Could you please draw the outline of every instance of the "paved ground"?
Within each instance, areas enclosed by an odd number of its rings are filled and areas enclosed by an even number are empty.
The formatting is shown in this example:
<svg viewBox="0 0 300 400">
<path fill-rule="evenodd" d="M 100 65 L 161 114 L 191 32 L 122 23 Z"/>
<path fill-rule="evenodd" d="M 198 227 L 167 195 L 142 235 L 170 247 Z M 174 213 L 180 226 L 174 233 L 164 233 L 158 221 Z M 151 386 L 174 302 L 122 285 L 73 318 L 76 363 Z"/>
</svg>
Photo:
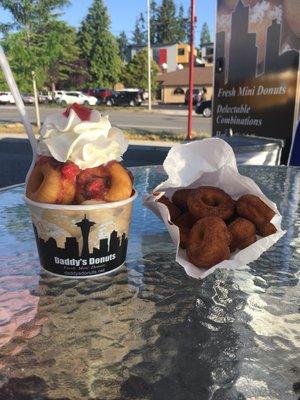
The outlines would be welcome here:
<svg viewBox="0 0 300 400">
<path fill-rule="evenodd" d="M 10 186 L 11 185 L 24 182 L 27 171 L 29 168 L 32 158 L 30 145 L 27 139 L 19 138 L 0 138 L 0 158 L 1 162 L 0 175 L 0 187 Z M 161 164 L 166 156 L 169 148 L 164 146 L 160 147 L 135 145 L 130 145 L 128 150 L 125 154 L 124 159 L 125 166 L 153 165 Z"/>
<path fill-rule="evenodd" d="M 168 107 L 164 106 L 155 106 L 152 113 L 150 113 L 145 109 L 134 110 L 117 108 L 107 109 L 104 111 L 109 113 L 112 124 L 119 126 L 122 128 L 132 128 L 144 130 L 161 131 L 165 131 L 177 133 L 182 132 L 186 132 L 187 126 L 187 116 L 186 118 L 187 108 L 184 106 L 172 106 Z M 15 106 L 2 106 L 0 108 L 0 123 L 21 121 L 17 110 Z M 211 119 L 196 115 L 193 118 L 193 130 L 200 132 L 211 132 Z M 58 108 L 42 106 L 41 109 L 41 117 L 42 121 L 49 114 L 62 109 Z M 34 107 L 27 107 L 28 114 L 31 122 L 36 122 Z"/>
</svg>

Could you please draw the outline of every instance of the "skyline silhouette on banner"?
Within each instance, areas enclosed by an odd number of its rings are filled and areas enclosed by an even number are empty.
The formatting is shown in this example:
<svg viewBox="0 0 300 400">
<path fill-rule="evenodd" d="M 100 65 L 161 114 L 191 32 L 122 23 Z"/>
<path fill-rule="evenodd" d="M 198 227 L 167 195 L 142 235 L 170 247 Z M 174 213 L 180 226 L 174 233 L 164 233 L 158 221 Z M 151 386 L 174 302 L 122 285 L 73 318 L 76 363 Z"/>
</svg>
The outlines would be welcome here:
<svg viewBox="0 0 300 400">
<path fill-rule="evenodd" d="M 75 237 L 66 237 L 64 248 L 58 247 L 56 239 L 51 236 L 47 241 L 39 237 L 36 227 L 34 225 L 34 230 L 37 240 L 38 249 L 42 265 L 46 265 L 48 269 L 53 267 L 56 273 L 57 263 L 55 263 L 55 258 L 62 260 L 87 260 L 91 258 L 100 260 L 96 263 L 102 265 L 109 270 L 115 268 L 116 265 L 120 265 L 125 261 L 128 239 L 125 233 L 119 236 L 117 231 L 113 230 L 110 236 L 99 240 L 99 247 L 93 247 L 90 253 L 89 248 L 89 235 L 91 226 L 95 225 L 95 222 L 88 220 L 85 215 L 83 219 L 75 224 L 77 226 L 81 229 L 82 235 L 82 252 L 79 251 L 79 243 Z"/>
<path fill-rule="evenodd" d="M 218 32 L 216 36 L 216 66 L 214 86 L 213 117 L 213 135 L 221 135 L 231 129 L 235 135 L 251 135 L 284 140 L 285 144 L 282 151 L 281 163 L 286 163 L 288 158 L 294 126 L 294 119 L 298 73 L 299 55 L 298 51 L 291 49 L 280 54 L 282 25 L 275 18 L 266 29 L 265 54 L 263 60 L 258 64 L 258 58 L 257 33 L 249 32 L 249 6 L 245 6 L 240 0 L 232 14 L 231 21 L 231 34 L 228 57 L 225 57 L 226 31 Z M 222 18 L 222 14 L 218 14 L 218 18 Z"/>
<path fill-rule="evenodd" d="M 280 55 L 281 25 L 274 18 L 271 25 L 267 28 L 266 49 L 264 64 L 261 66 L 257 65 L 257 56 L 256 33 L 248 33 L 249 19 L 249 6 L 244 6 L 242 0 L 240 0 L 232 14 L 231 31 L 231 38 L 229 47 L 228 68 L 224 64 L 222 73 L 217 73 L 218 82 L 233 84 L 236 82 L 248 81 L 265 74 L 283 72 L 288 64 L 298 69 L 299 52 L 292 49 L 286 51 Z M 225 61 L 225 32 L 217 32 L 216 39 L 217 44 L 216 49 L 216 58 L 223 58 Z M 227 80 L 226 77 L 226 69 L 227 71 Z"/>
</svg>

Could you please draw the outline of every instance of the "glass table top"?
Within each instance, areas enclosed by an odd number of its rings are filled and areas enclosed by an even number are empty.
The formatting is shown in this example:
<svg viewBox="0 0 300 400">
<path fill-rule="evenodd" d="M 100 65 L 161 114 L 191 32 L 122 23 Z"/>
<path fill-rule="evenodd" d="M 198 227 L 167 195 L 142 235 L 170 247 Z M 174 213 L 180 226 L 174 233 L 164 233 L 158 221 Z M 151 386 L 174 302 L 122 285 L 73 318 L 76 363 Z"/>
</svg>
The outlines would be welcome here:
<svg viewBox="0 0 300 400">
<path fill-rule="evenodd" d="M 132 167 L 139 196 L 135 203 L 126 266 L 111 275 L 83 280 L 55 277 L 40 269 L 29 213 L 22 199 L 23 185 L 0 191 L 0 266 L 0 400 L 65 400 L 69 399 L 110 400 L 136 399 L 143 400 L 243 400 L 297 400 L 300 395 L 299 320 L 298 308 L 299 304 L 300 224 L 300 169 L 283 167 L 241 167 L 240 171 L 254 179 L 269 198 L 276 203 L 283 216 L 283 227 L 288 233 L 255 262 L 235 270 L 219 270 L 202 281 L 191 279 L 175 261 L 175 249 L 163 224 L 157 217 L 142 205 L 142 193 L 149 191 L 165 178 L 161 167 Z"/>
</svg>

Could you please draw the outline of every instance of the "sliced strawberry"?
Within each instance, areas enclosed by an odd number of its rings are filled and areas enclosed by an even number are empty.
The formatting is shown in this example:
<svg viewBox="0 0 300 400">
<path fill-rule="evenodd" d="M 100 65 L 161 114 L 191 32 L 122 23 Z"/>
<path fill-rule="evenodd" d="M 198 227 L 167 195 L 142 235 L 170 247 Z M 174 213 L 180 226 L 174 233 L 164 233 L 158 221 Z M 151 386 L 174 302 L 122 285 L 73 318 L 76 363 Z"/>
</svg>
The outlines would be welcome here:
<svg viewBox="0 0 300 400">
<path fill-rule="evenodd" d="M 105 178 L 96 178 L 88 183 L 85 187 L 86 195 L 87 193 L 87 198 L 92 199 L 102 199 L 104 195 L 107 191 L 108 190 L 107 179 Z"/>
<path fill-rule="evenodd" d="M 69 117 L 70 111 L 73 110 L 82 121 L 86 121 L 90 120 L 90 115 L 91 117 L 92 110 L 86 107 L 80 105 L 76 103 L 74 103 L 66 109 L 63 113 L 63 114 L 65 117 Z"/>
<path fill-rule="evenodd" d="M 77 165 L 72 162 L 67 162 L 62 166 L 61 171 L 63 178 L 73 181 L 75 181 L 76 178 L 80 171 L 80 169 Z"/>
</svg>

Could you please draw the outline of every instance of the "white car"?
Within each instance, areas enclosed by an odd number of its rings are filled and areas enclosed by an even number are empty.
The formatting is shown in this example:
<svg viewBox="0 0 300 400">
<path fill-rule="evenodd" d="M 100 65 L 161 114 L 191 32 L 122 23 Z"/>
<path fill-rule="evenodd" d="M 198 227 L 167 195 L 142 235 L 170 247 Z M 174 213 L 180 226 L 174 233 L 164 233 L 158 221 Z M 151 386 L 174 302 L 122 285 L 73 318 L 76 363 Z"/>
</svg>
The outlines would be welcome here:
<svg viewBox="0 0 300 400">
<path fill-rule="evenodd" d="M 0 103 L 3 104 L 15 104 L 14 98 L 13 97 L 11 93 L 9 92 L 0 92 Z"/>
<path fill-rule="evenodd" d="M 58 98 L 57 103 L 63 106 L 69 105 L 75 103 L 88 106 L 92 106 L 96 105 L 98 100 L 96 97 L 83 94 L 82 92 L 76 91 L 72 91 L 68 92 L 65 92 Z"/>
<path fill-rule="evenodd" d="M 42 103 L 47 104 L 53 101 L 52 93 L 45 90 L 38 93 L 38 99 L 39 103 Z"/>
<path fill-rule="evenodd" d="M 53 91 L 52 94 L 53 101 L 58 102 L 58 99 L 66 92 L 63 90 L 56 90 L 58 91 Z"/>
</svg>

